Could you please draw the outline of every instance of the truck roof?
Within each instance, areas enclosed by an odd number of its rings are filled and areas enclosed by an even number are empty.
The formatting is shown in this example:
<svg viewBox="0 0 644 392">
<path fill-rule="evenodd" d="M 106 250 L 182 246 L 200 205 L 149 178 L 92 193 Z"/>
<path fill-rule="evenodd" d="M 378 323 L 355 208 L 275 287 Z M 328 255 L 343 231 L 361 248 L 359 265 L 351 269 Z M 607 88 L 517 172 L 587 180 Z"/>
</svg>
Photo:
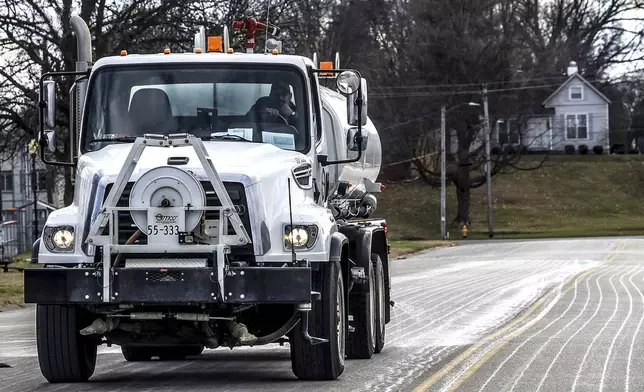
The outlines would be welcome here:
<svg viewBox="0 0 644 392">
<path fill-rule="evenodd" d="M 97 69 L 104 66 L 113 65 L 154 64 L 208 63 L 237 63 L 278 64 L 284 64 L 295 65 L 305 71 L 307 66 L 315 66 L 312 60 L 304 56 L 280 54 L 277 55 L 256 53 L 252 54 L 248 53 L 222 53 L 213 52 L 209 53 L 174 53 L 166 54 L 162 53 L 148 54 L 129 54 L 122 56 L 111 56 L 102 58 L 98 60 L 93 64 L 92 68 Z"/>
</svg>

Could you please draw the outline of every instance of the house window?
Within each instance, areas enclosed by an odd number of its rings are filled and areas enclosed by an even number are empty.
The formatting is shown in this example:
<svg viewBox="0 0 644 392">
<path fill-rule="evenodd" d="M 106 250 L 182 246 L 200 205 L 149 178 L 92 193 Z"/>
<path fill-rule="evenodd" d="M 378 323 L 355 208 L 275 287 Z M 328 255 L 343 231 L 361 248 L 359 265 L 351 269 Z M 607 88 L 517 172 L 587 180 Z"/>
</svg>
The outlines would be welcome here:
<svg viewBox="0 0 644 392">
<path fill-rule="evenodd" d="M 588 139 L 588 118 L 586 114 L 570 114 L 566 116 L 566 139 Z"/>
<path fill-rule="evenodd" d="M 13 186 L 13 173 L 8 171 L 6 172 L 0 172 L 0 191 L 13 191 L 14 187 Z"/>
<path fill-rule="evenodd" d="M 499 120 L 497 124 L 498 128 L 498 143 L 502 145 L 509 144 L 518 144 L 520 141 L 520 137 L 516 120 Z"/>
<path fill-rule="evenodd" d="M 571 86 L 569 90 L 569 96 L 571 100 L 582 100 L 583 98 L 583 87 L 581 86 Z"/>
</svg>

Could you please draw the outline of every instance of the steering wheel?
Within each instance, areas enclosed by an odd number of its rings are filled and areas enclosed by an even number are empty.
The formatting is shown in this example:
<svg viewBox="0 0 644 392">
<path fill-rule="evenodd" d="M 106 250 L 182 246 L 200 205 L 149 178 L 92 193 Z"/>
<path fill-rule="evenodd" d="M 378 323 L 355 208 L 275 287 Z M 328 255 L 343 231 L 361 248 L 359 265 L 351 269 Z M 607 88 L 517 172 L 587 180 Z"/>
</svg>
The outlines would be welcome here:
<svg viewBox="0 0 644 392">
<path fill-rule="evenodd" d="M 283 123 L 285 125 L 289 125 L 288 121 L 280 114 L 276 114 L 266 111 L 259 111 L 258 113 L 260 118 L 263 123 L 265 119 L 266 120 L 270 120 L 265 122 L 277 122 L 272 120 L 277 119 L 281 120 L 279 122 Z"/>
</svg>

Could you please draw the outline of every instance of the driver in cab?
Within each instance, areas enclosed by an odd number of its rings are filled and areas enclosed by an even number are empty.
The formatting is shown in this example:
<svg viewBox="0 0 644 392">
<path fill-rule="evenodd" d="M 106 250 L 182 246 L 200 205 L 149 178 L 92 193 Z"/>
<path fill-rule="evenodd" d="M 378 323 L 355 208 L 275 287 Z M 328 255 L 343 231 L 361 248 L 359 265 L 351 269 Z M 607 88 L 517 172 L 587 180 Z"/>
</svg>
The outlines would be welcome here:
<svg viewBox="0 0 644 392">
<path fill-rule="evenodd" d="M 250 113 L 256 112 L 267 113 L 273 116 L 280 116 L 284 118 L 289 125 L 295 126 L 295 121 L 297 120 L 297 116 L 295 104 L 291 103 L 292 95 L 289 85 L 284 83 L 276 83 L 271 86 L 270 96 L 259 98 L 250 110 Z"/>
</svg>

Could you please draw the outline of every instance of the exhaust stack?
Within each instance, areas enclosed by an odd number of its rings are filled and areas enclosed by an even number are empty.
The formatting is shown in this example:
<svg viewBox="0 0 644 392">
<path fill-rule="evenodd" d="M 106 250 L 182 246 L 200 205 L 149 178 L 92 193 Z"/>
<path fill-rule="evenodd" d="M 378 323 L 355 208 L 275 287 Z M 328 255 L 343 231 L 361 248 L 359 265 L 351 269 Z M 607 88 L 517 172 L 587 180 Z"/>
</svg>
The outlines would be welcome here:
<svg viewBox="0 0 644 392">
<path fill-rule="evenodd" d="M 87 71 L 92 61 L 92 50 L 91 35 L 88 27 L 85 21 L 78 15 L 71 16 L 71 26 L 76 37 L 77 49 L 77 56 L 74 70 L 82 72 Z M 73 127 L 70 131 L 70 144 L 72 156 L 76 150 L 75 142 L 80 140 L 80 132 L 83 109 L 83 105 L 85 100 L 87 85 L 87 78 L 76 81 L 70 91 L 70 100 L 72 104 L 70 106 L 70 119 L 73 119 Z"/>
<path fill-rule="evenodd" d="M 85 21 L 79 15 L 73 15 L 71 18 L 71 26 L 76 36 L 77 44 L 77 61 L 76 65 L 77 69 L 82 71 L 86 70 L 88 65 L 92 60 L 92 56 L 91 35 L 88 27 Z M 85 69 L 79 69 L 79 63 L 85 63 Z"/>
</svg>

